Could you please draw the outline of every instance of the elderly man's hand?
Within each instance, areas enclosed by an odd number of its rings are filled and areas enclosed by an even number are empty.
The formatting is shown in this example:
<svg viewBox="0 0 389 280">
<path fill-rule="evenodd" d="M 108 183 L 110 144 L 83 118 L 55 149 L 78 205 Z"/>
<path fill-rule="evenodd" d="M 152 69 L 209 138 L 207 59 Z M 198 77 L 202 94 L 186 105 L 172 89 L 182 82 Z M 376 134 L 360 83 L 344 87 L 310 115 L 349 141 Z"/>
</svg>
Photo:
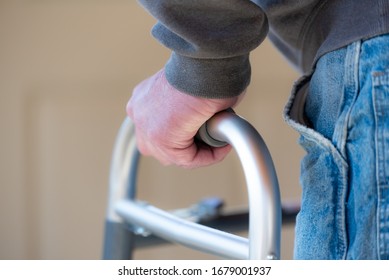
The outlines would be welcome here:
<svg viewBox="0 0 389 280">
<path fill-rule="evenodd" d="M 176 165 L 188 168 L 192 168 L 209 165 L 221 161 L 227 154 L 231 148 L 230 146 L 219 148 L 213 148 L 201 143 L 195 142 L 194 137 L 201 125 L 216 113 L 225 109 L 232 107 L 238 103 L 239 97 L 228 98 L 224 99 L 208 99 L 196 97 L 181 92 L 170 85 L 165 78 L 164 69 L 142 82 L 134 89 L 133 94 L 127 105 L 127 112 L 129 116 L 135 123 L 137 144 L 140 151 L 143 155 L 153 156 L 165 165 Z"/>
</svg>

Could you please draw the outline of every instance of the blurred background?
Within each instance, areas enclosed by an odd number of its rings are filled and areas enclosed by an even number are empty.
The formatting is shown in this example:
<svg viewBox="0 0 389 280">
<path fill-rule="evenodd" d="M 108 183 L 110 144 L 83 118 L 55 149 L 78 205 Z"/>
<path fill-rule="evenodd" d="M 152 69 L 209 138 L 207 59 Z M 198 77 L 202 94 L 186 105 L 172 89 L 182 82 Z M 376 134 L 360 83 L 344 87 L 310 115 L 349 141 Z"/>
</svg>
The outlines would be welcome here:
<svg viewBox="0 0 389 280">
<path fill-rule="evenodd" d="M 103 236 L 103 228 L 107 203 L 109 164 L 116 134 L 125 116 L 125 106 L 135 84 L 162 68 L 170 53 L 150 36 L 150 29 L 156 21 L 133 0 L 81 0 L 77 1 L 51 0 L 0 0 L 0 219 L 0 259 L 101 259 Z M 297 134 L 283 122 L 282 113 L 292 85 L 298 75 L 266 40 L 251 56 L 252 66 L 252 81 L 245 99 L 236 110 L 256 127 L 267 143 L 276 165 L 283 201 L 299 198 L 299 160 L 303 154 L 297 143 Z M 142 158 L 139 181 L 139 197 L 165 209 L 186 207 L 207 196 L 220 196 L 228 207 L 247 207 L 247 195 L 240 165 L 233 151 L 223 163 L 211 167 L 188 171 L 173 167 L 163 167 L 150 158 Z M 137 250 L 134 256 L 139 259 L 205 259 L 213 257 L 174 245 L 164 245 L 156 248 Z M 292 256 L 294 233 L 293 225 L 282 228 L 282 258 L 289 260 Z"/>
</svg>

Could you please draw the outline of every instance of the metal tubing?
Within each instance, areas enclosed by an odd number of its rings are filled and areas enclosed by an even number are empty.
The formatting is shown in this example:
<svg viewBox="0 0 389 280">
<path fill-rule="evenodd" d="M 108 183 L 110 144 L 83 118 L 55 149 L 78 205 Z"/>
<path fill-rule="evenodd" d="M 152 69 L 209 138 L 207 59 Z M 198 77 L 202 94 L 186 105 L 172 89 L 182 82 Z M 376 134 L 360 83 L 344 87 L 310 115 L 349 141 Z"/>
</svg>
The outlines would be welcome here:
<svg viewBox="0 0 389 280">
<path fill-rule="evenodd" d="M 106 214 L 107 220 L 121 222 L 123 221 L 117 214 L 114 208 L 116 202 L 125 199 L 134 200 L 136 193 L 136 187 L 139 158 L 139 153 L 136 145 L 135 128 L 132 122 L 129 118 L 126 118 L 120 128 L 116 140 L 111 162 L 109 182 L 110 189 L 109 190 L 109 198 L 107 212 Z"/>
<path fill-rule="evenodd" d="M 244 171 L 247 185 L 249 200 L 249 255 L 250 259 L 280 259 L 281 211 L 281 203 L 277 177 L 273 163 L 269 152 L 262 138 L 256 130 L 247 121 L 233 113 L 224 111 L 217 114 L 206 123 L 206 129 L 210 137 L 218 141 L 223 141 L 232 145 L 239 157 Z"/>
<path fill-rule="evenodd" d="M 111 164 L 109 204 L 107 214 L 107 222 L 121 222 L 144 227 L 153 234 L 190 247 L 229 258 L 244 259 L 280 259 L 281 205 L 277 179 L 272 161 L 266 146 L 261 137 L 249 123 L 231 112 L 222 112 L 217 114 L 206 123 L 205 130 L 213 140 L 229 143 L 234 147 L 241 161 L 246 179 L 249 198 L 249 240 L 182 220 L 154 207 L 142 205 L 134 201 L 139 154 L 136 148 L 134 128 L 131 122 L 127 117 L 120 130 L 117 139 Z M 109 246 L 116 248 L 120 247 L 109 243 L 109 238 L 107 229 L 104 247 L 104 251 L 112 251 Z M 114 255 L 124 255 L 119 252 Z"/>
<path fill-rule="evenodd" d="M 115 208 L 118 214 L 128 221 L 149 231 L 154 233 L 164 239 L 187 246 L 194 249 L 229 259 L 248 259 L 248 242 L 246 238 L 241 237 L 195 223 L 184 220 L 152 206 L 127 200 L 123 200 L 117 204 Z"/>
<path fill-rule="evenodd" d="M 117 136 L 112 156 L 109 183 L 108 205 L 107 209 L 105 227 L 103 249 L 103 259 L 128 259 L 132 258 L 132 254 L 135 236 L 132 232 L 129 232 L 124 220 L 115 212 L 115 204 L 122 199 L 134 200 L 135 196 L 137 173 L 139 157 L 139 153 L 137 149 L 135 138 L 135 129 L 130 119 L 127 117 L 121 126 Z"/>
<path fill-rule="evenodd" d="M 128 227 L 125 223 L 110 221 L 106 221 L 105 226 L 105 235 L 103 255 L 103 259 L 108 260 L 123 260 L 132 259 L 132 256 L 135 243 L 136 237 L 133 232 L 129 231 Z"/>
</svg>

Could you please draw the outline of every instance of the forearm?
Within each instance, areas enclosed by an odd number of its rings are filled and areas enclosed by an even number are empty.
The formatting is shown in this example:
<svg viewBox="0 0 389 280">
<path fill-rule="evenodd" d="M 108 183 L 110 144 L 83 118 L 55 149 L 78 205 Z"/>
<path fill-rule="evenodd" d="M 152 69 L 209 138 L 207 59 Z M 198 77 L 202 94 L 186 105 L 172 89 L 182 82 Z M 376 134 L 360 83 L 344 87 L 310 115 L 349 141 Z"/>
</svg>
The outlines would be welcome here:
<svg viewBox="0 0 389 280">
<path fill-rule="evenodd" d="M 268 27 L 266 17 L 259 7 L 248 0 L 198 0 L 194 1 L 172 0 L 140 0 L 141 3 L 158 21 L 152 31 L 157 40 L 173 51 L 172 55 L 166 66 L 166 76 L 170 84 L 181 91 L 198 97 L 221 98 L 236 96 L 243 92 L 250 80 L 250 73 L 249 53 L 261 43 L 267 34 Z"/>
</svg>

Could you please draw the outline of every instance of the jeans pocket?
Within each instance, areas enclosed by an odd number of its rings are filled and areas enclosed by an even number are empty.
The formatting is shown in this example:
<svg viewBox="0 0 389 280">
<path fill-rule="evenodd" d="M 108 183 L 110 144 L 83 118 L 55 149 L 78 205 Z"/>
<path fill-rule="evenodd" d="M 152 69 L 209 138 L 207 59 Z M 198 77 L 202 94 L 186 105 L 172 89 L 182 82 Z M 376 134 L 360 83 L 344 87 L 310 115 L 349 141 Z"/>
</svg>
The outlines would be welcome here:
<svg viewBox="0 0 389 280">
<path fill-rule="evenodd" d="M 374 110 L 376 126 L 376 157 L 378 193 L 377 220 L 378 224 L 378 243 L 379 257 L 382 259 L 389 259 L 389 71 L 385 72 L 377 72 L 373 74 L 373 94 Z"/>
<path fill-rule="evenodd" d="M 343 158 L 332 142 L 317 131 L 308 126 L 309 120 L 301 116 L 304 105 L 304 97 L 307 93 L 302 92 L 309 89 L 309 77 L 305 77 L 296 85 L 284 112 L 284 118 L 289 125 L 300 133 L 299 143 L 306 152 L 301 162 L 301 168 L 300 181 L 302 188 L 301 210 L 296 219 L 295 249 L 294 258 L 299 259 L 344 259 L 347 248 L 347 235 L 345 225 L 345 204 L 347 193 L 347 178 L 348 166 Z M 300 111 L 300 117 L 296 119 L 295 114 Z M 299 102 L 302 104 L 295 104 Z"/>
<path fill-rule="evenodd" d="M 331 146 L 321 144 L 323 139 L 317 139 L 318 133 L 315 138 L 311 135 L 301 135 L 300 140 L 300 145 L 305 149 L 306 153 L 301 162 L 301 168 L 300 181 L 302 188 L 301 210 L 297 218 L 296 223 L 295 259 L 344 259 L 347 249 L 346 214 L 346 207 L 348 180 L 347 176 L 348 170 L 348 166 L 340 156 L 337 150 Z"/>
</svg>

